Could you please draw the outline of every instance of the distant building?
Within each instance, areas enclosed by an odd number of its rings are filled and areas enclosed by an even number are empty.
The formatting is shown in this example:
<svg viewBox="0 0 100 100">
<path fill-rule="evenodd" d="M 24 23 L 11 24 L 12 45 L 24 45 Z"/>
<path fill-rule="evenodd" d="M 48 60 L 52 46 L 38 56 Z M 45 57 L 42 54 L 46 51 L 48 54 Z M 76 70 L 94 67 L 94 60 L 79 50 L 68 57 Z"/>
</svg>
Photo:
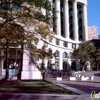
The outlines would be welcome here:
<svg viewBox="0 0 100 100">
<path fill-rule="evenodd" d="M 98 49 L 100 46 L 100 39 L 91 39 L 93 40 L 89 40 L 93 42 L 95 47 Z"/>
<path fill-rule="evenodd" d="M 100 35 L 98 35 L 98 39 L 100 39 Z"/>
<path fill-rule="evenodd" d="M 88 40 L 97 39 L 98 39 L 98 28 L 95 26 L 90 26 L 92 27 L 88 27 Z"/>
</svg>

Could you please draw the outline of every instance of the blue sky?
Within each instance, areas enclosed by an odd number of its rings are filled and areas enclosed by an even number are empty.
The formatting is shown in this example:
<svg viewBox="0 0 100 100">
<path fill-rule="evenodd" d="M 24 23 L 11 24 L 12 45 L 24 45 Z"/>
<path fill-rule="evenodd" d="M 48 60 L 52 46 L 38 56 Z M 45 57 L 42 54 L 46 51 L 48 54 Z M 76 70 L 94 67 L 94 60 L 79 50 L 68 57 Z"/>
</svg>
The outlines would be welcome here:
<svg viewBox="0 0 100 100">
<path fill-rule="evenodd" d="M 88 26 L 97 26 L 98 28 L 98 32 L 100 35 L 100 0 L 87 0 L 88 2 L 87 8 L 88 20 Z"/>
</svg>

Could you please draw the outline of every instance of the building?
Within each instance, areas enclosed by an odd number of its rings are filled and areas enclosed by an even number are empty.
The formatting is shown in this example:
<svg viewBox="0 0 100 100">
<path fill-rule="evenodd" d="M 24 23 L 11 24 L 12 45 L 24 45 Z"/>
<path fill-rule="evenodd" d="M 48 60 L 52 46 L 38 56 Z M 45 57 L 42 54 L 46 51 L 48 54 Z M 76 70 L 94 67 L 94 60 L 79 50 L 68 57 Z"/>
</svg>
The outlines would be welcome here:
<svg viewBox="0 0 100 100">
<path fill-rule="evenodd" d="M 93 40 L 89 40 L 95 44 L 93 45 L 97 48 L 95 49 L 99 49 L 100 47 L 100 39 L 91 39 Z"/>
<path fill-rule="evenodd" d="M 48 58 L 50 59 L 45 59 L 44 63 L 46 68 L 48 66 L 48 62 L 50 62 L 53 66 L 54 64 L 53 69 L 66 70 L 70 68 L 72 66 L 70 65 L 75 65 L 71 58 L 71 54 L 75 48 L 77 48 L 79 43 L 83 41 L 87 41 L 88 40 L 87 29 L 87 0 L 52 0 L 51 1 L 52 6 L 55 11 L 55 13 L 53 15 L 53 19 L 54 25 L 52 29 L 54 32 L 54 38 L 51 40 L 46 40 L 50 43 L 46 45 L 52 52 L 56 54 L 56 57 Z M 34 65 L 30 64 L 30 59 L 29 57 L 25 52 L 22 57 L 23 60 L 22 61 L 20 75 L 21 73 L 21 79 L 41 79 L 41 73 Z M 1 74 L 4 75 L 4 69 L 2 69 Z M 15 73 L 16 69 L 13 69 L 11 73 Z M 78 66 L 78 62 L 77 61 L 76 66 Z M 41 63 L 41 61 L 38 61 L 38 63 Z M 19 59 L 18 61 L 20 62 L 21 60 Z M 41 41 L 40 44 L 38 45 L 41 45 Z"/>
<path fill-rule="evenodd" d="M 98 39 L 100 39 L 100 35 L 98 35 Z"/>
<path fill-rule="evenodd" d="M 88 40 L 97 39 L 98 39 L 98 28 L 95 26 L 90 26 L 92 27 L 88 27 Z"/>
</svg>

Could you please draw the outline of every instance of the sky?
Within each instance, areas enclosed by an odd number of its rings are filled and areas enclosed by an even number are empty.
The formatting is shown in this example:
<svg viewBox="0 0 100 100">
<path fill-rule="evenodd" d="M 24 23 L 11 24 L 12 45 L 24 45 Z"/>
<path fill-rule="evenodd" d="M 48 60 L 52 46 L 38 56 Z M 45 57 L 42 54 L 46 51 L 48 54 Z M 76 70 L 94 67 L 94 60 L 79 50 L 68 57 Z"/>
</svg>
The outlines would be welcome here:
<svg viewBox="0 0 100 100">
<path fill-rule="evenodd" d="M 87 10 L 88 22 L 88 26 L 97 26 L 98 28 L 98 32 L 100 36 L 100 0 L 86 0 L 88 1 Z"/>
</svg>

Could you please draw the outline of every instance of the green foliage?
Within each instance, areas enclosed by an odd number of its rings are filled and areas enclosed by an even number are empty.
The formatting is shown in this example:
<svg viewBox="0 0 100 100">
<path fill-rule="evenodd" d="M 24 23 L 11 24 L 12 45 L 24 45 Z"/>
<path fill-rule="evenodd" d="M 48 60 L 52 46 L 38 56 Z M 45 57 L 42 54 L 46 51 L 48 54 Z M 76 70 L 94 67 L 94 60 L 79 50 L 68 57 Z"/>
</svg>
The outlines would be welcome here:
<svg viewBox="0 0 100 100">
<path fill-rule="evenodd" d="M 25 81 L 27 80 L 21 81 L 15 81 L 17 80 L 11 81 L 4 81 L 0 80 L 1 85 L 0 86 L 0 92 L 3 93 L 1 92 L 6 93 L 6 92 L 11 93 L 34 93 L 45 94 L 43 93 L 48 94 L 52 94 L 50 93 L 55 94 L 67 94 L 74 95 L 76 94 L 68 90 L 58 86 L 50 82 L 39 80 L 29 80 Z"/>
<path fill-rule="evenodd" d="M 80 62 L 84 64 L 85 61 L 89 61 L 92 62 L 94 58 L 93 57 L 95 53 L 96 49 L 93 43 L 91 42 L 82 42 L 84 43 L 80 43 L 78 48 L 73 51 L 72 56 L 74 59 L 79 59 L 82 61 Z"/>
<path fill-rule="evenodd" d="M 41 40 L 45 39 L 49 37 L 51 37 L 52 33 L 50 29 L 51 22 L 50 21 L 50 15 L 48 16 L 44 15 L 41 11 L 41 8 L 43 10 L 51 11 L 51 4 L 48 0 L 3 0 L 0 5 L 0 19 L 0 38 L 1 40 L 0 44 L 2 44 L 2 47 L 6 45 L 6 39 L 10 39 L 8 40 L 10 41 L 8 45 L 10 46 L 12 42 L 16 43 L 20 43 L 26 46 L 23 47 L 32 53 L 30 54 L 36 54 L 35 52 L 38 51 L 36 45 L 37 45 L 39 40 Z M 19 7 L 19 9 L 16 9 L 16 7 Z M 4 3 L 7 4 L 5 7 Z M 7 7 L 7 9 L 4 8 Z M 30 26 L 31 28 L 31 29 L 29 28 Z M 3 40 L 3 45 L 2 43 Z M 8 2 L 10 1 L 10 3 Z M 33 52 L 34 50 L 34 53 Z"/>
<path fill-rule="evenodd" d="M 24 50 L 29 51 L 30 54 L 35 57 L 38 53 L 39 55 L 41 54 L 40 58 L 43 59 L 48 56 L 49 56 L 53 55 L 47 51 L 49 50 L 43 50 L 43 47 L 42 49 L 38 48 L 37 47 L 39 41 L 46 42 L 47 44 L 46 39 L 48 38 L 52 38 L 52 34 L 53 32 L 51 30 L 52 25 L 52 21 L 51 19 L 52 17 L 50 13 L 43 13 L 43 10 L 48 12 L 52 12 L 52 10 L 51 3 L 48 1 L 50 0 L 0 0 L 0 51 L 2 51 L 7 52 L 2 55 L 2 58 L 5 58 L 8 52 L 9 53 L 11 57 L 13 50 L 9 48 L 13 48 L 12 47 L 16 49 L 16 47 L 19 51 L 24 52 Z M 22 46 L 19 49 L 18 45 Z"/>
<path fill-rule="evenodd" d="M 100 48 L 98 48 L 95 52 L 94 59 L 95 64 L 96 63 L 100 63 Z"/>
</svg>

